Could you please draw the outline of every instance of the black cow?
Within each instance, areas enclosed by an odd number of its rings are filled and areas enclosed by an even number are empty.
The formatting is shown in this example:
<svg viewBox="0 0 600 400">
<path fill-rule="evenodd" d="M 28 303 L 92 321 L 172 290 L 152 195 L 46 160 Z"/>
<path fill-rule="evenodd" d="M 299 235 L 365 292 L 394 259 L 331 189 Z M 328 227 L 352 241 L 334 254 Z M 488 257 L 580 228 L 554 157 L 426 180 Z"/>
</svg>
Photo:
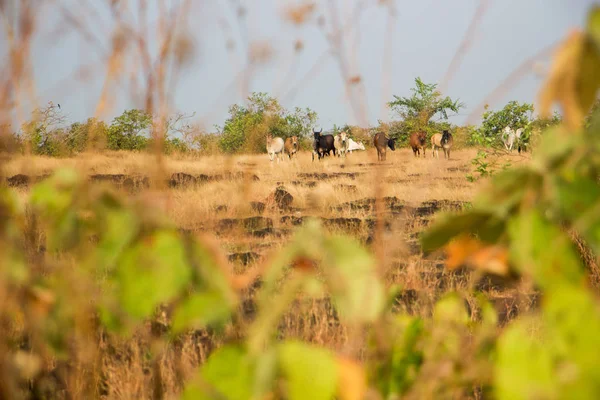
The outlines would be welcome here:
<svg viewBox="0 0 600 400">
<path fill-rule="evenodd" d="M 314 135 L 312 160 L 314 161 L 314 155 L 317 154 L 319 160 L 327 154 L 329 156 L 332 150 L 335 157 L 336 153 L 334 142 L 334 135 L 321 135 L 322 129 L 320 131 L 313 131 Z"/>
<path fill-rule="evenodd" d="M 373 143 L 377 150 L 378 160 L 381 161 L 385 161 L 386 157 L 386 147 L 389 147 L 393 151 L 395 151 L 395 139 L 389 138 L 382 132 L 378 132 L 374 137 Z"/>
</svg>

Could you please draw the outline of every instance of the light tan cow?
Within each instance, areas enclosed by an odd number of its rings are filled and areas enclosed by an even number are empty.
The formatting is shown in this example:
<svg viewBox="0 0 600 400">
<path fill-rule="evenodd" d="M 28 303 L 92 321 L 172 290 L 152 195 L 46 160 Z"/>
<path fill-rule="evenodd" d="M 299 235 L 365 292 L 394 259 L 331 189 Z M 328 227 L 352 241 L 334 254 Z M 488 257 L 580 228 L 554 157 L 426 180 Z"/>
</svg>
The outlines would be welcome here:
<svg viewBox="0 0 600 400">
<path fill-rule="evenodd" d="M 298 140 L 297 136 L 291 136 L 293 137 L 289 137 L 285 140 L 284 149 L 285 153 L 288 154 L 290 160 L 298 151 Z"/>
<path fill-rule="evenodd" d="M 343 131 L 334 137 L 334 146 L 337 153 L 338 157 L 345 157 L 346 154 L 348 150 L 349 144 L 347 133 Z"/>
<path fill-rule="evenodd" d="M 442 134 L 438 133 L 434 134 L 431 138 L 432 150 L 432 156 L 439 158 L 439 148 L 443 148 L 445 158 L 449 159 L 450 155 L 450 150 L 453 144 L 453 140 L 452 136 L 448 130 L 444 130 Z"/>
</svg>

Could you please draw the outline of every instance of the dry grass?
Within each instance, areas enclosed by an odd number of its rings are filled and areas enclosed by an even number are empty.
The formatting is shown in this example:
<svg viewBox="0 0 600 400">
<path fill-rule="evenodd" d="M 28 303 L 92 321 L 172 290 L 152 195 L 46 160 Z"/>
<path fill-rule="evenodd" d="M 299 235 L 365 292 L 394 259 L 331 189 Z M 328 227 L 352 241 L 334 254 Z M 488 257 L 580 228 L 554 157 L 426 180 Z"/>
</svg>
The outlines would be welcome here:
<svg viewBox="0 0 600 400">
<path fill-rule="evenodd" d="M 396 300 L 396 308 L 415 315 L 429 316 L 436 300 L 449 289 L 469 293 L 469 275 L 463 271 L 453 272 L 444 271 L 442 253 L 424 257 L 417 242 L 419 233 L 429 224 L 436 211 L 446 208 L 444 201 L 457 204 L 470 201 L 483 182 L 470 183 L 466 177 L 472 170 L 470 162 L 477 152 L 471 149 L 454 151 L 450 160 L 432 158 L 416 159 L 408 148 L 388 153 L 387 162 L 377 163 L 375 150 L 350 154 L 344 159 L 330 157 L 312 162 L 310 153 L 300 153 L 297 158 L 279 163 L 269 161 L 267 155 L 250 155 L 231 157 L 168 157 L 163 160 L 167 176 L 180 173 L 211 178 L 177 185 L 163 191 L 117 186 L 128 196 L 149 198 L 164 206 L 166 212 L 179 227 L 215 240 L 230 260 L 233 273 L 242 273 L 257 266 L 260 261 L 285 244 L 295 226 L 291 221 L 310 216 L 322 218 L 328 230 L 349 234 L 369 246 L 374 246 L 375 221 L 373 208 L 347 206 L 361 205 L 364 200 L 374 198 L 377 190 L 376 177 L 381 176 L 380 195 L 393 198 L 391 207 L 383 215 L 386 226 L 378 244 L 382 249 L 382 271 L 387 285 L 401 285 L 404 290 Z M 99 396 L 109 398 L 151 398 L 153 389 L 151 366 L 147 356 L 151 346 L 147 339 L 150 325 L 132 340 L 121 342 L 108 338 L 98 343 L 103 355 L 97 391 Z M 153 176 L 147 167 L 153 160 L 149 154 L 122 153 L 84 154 L 74 158 L 17 157 L 6 163 L 4 171 L 7 177 L 19 174 L 43 176 L 62 166 L 71 166 L 88 175 L 110 175 L 121 174 L 132 177 Z M 338 320 L 327 299 L 297 303 L 280 321 L 280 336 L 298 338 L 343 352 L 352 339 L 347 327 Z M 185 335 L 167 347 L 160 360 L 161 381 L 167 397 L 175 395 L 197 367 L 225 337 L 198 330 Z M 505 320 L 527 309 L 530 305 L 519 306 L 516 289 L 492 288 L 487 292 Z M 283 186 L 294 197 L 289 209 L 270 208 L 268 198 L 278 186 Z M 246 306 L 252 302 L 253 294 L 251 289 L 241 311 L 243 318 L 251 320 L 254 310 Z M 52 374 L 47 378 L 49 394 L 60 390 Z M 223 334 L 234 338 L 243 328 L 234 324 Z M 23 185 L 17 189 L 24 197 L 31 185 Z M 260 202 L 266 209 L 251 208 L 250 202 Z M 365 350 L 360 346 L 356 351 L 359 357 Z M 81 389 L 71 388 L 72 394 Z M 244 177 L 234 174 L 244 172 Z"/>
</svg>

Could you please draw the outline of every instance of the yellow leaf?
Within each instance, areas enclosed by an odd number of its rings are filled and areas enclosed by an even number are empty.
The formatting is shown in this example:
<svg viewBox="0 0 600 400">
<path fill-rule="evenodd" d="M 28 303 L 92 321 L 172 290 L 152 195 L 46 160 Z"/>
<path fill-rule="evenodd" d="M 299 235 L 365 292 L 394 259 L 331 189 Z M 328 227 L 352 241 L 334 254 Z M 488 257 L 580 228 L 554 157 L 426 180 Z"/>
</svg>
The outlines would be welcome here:
<svg viewBox="0 0 600 400">
<path fill-rule="evenodd" d="M 482 245 L 479 241 L 466 235 L 462 235 L 451 241 L 446 246 L 446 252 L 447 256 L 446 261 L 446 267 L 451 270 L 458 268 L 464 264 L 470 255 L 481 249 Z"/>
<path fill-rule="evenodd" d="M 446 244 L 446 252 L 447 256 L 446 263 L 446 267 L 451 270 L 458 268 L 463 265 L 498 275 L 505 276 L 509 274 L 508 253 L 507 248 L 497 245 L 489 245 L 467 235 L 463 235 Z"/>
<path fill-rule="evenodd" d="M 562 108 L 565 122 L 570 129 L 578 129 L 596 98 L 596 93 L 600 83 L 600 55 L 590 36 L 579 30 L 573 30 L 558 48 L 554 55 L 554 59 L 547 78 L 539 94 L 540 113 L 542 117 L 550 117 L 551 109 L 554 102 L 558 102 Z"/>
<path fill-rule="evenodd" d="M 360 400 L 364 399 L 367 389 L 367 382 L 365 373 L 363 367 L 358 363 L 350 359 L 343 357 L 338 357 L 338 369 L 339 373 L 338 390 L 340 400 Z"/>
</svg>

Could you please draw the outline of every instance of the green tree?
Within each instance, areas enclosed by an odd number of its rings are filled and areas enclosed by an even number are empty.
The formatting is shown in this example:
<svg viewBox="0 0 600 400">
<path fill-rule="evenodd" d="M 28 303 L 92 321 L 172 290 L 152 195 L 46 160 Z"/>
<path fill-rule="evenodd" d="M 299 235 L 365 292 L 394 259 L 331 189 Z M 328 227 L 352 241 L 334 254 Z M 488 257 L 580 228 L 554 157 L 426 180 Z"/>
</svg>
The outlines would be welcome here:
<svg viewBox="0 0 600 400">
<path fill-rule="evenodd" d="M 152 116 L 144 111 L 137 109 L 130 109 L 114 119 L 108 131 L 108 141 L 107 145 L 110 150 L 142 150 L 147 147 L 149 140 L 149 131 L 152 125 Z"/>
<path fill-rule="evenodd" d="M 488 110 L 487 106 L 482 118 L 482 123 L 480 129 L 474 134 L 473 139 L 474 144 L 495 147 L 502 147 L 501 134 L 504 128 L 508 126 L 514 129 L 525 128 L 527 135 L 531 128 L 530 123 L 532 120 L 532 114 L 534 110 L 533 104 L 527 103 L 520 103 L 517 101 L 510 101 L 499 111 Z"/>
<path fill-rule="evenodd" d="M 409 97 L 401 97 L 394 95 L 394 100 L 388 103 L 393 112 L 410 125 L 411 129 L 427 129 L 429 123 L 432 117 L 439 113 L 441 119 L 447 120 L 449 111 L 458 113 L 460 109 L 465 107 L 464 103 L 452 99 L 448 96 L 444 97 L 437 89 L 437 84 L 428 84 L 423 82 L 419 76 L 415 80 L 415 87 L 410 90 L 414 93 Z"/>
<path fill-rule="evenodd" d="M 309 108 L 303 108 L 296 107 L 293 113 L 286 113 L 284 120 L 285 124 L 287 127 L 286 137 L 293 136 L 306 137 L 312 135 L 312 126 L 317 122 L 317 113 Z"/>
<path fill-rule="evenodd" d="M 106 144 L 109 129 L 104 121 L 99 121 L 93 117 L 88 119 L 85 123 L 75 122 L 69 128 L 66 133 L 66 145 L 70 153 L 78 153 L 86 150 L 87 149 L 102 149 Z"/>
<path fill-rule="evenodd" d="M 257 114 L 242 106 L 235 104 L 229 107 L 229 117 L 225 122 L 222 128 L 216 126 L 217 130 L 221 136 L 219 143 L 219 146 L 222 151 L 226 153 L 235 153 L 240 151 L 246 139 L 246 132 L 258 125 L 262 119 L 262 115 Z"/>
<path fill-rule="evenodd" d="M 306 137 L 310 135 L 312 126 L 317 119 L 317 113 L 307 108 L 296 108 L 290 113 L 281 106 L 277 100 L 262 92 L 254 93 L 248 97 L 248 102 L 246 106 L 235 104 L 229 107 L 229 117 L 222 127 L 216 127 L 221 136 L 219 143 L 220 150 L 227 153 L 250 152 L 265 152 L 264 146 L 267 133 L 284 138 L 295 136 Z"/>
</svg>

